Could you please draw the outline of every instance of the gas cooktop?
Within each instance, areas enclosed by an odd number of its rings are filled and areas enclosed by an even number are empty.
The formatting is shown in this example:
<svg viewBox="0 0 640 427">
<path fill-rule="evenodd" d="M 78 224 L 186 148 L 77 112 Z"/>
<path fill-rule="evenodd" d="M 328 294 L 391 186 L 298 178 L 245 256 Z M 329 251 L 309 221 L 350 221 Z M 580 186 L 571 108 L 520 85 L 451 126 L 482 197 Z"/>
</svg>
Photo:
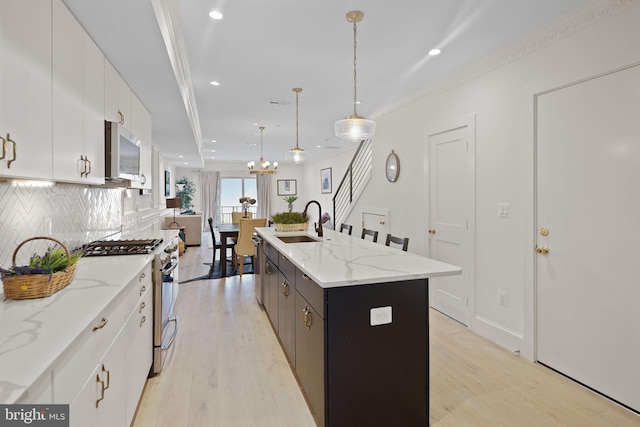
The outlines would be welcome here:
<svg viewBox="0 0 640 427">
<path fill-rule="evenodd" d="M 164 239 L 145 239 L 137 240 L 133 239 L 117 240 L 100 240 L 89 243 L 83 246 L 84 256 L 96 256 L 125 255 L 148 254 L 153 252 Z"/>
</svg>

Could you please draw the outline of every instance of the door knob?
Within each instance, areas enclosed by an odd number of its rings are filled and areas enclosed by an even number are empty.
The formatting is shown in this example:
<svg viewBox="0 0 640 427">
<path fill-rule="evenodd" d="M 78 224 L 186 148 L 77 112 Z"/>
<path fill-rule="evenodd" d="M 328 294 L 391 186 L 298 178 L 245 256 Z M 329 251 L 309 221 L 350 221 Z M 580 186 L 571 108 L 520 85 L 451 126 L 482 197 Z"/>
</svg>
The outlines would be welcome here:
<svg viewBox="0 0 640 427">
<path fill-rule="evenodd" d="M 385 222 L 383 219 L 381 222 L 380 220 L 380 225 L 384 225 L 385 223 Z"/>
<path fill-rule="evenodd" d="M 536 249 L 536 253 L 543 255 L 545 255 L 549 253 L 549 247 L 545 246 L 537 246 Z"/>
<path fill-rule="evenodd" d="M 436 232 L 437 231 L 433 228 L 431 226 L 428 230 L 428 233 L 431 234 L 435 234 Z"/>
</svg>

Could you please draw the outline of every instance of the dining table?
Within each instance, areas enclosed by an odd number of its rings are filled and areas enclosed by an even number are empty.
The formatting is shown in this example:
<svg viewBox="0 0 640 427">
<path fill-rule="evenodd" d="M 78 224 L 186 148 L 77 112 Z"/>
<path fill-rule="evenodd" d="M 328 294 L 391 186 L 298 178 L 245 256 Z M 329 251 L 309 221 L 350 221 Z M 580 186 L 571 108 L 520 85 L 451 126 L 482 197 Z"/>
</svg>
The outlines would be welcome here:
<svg viewBox="0 0 640 427">
<path fill-rule="evenodd" d="M 220 274 L 219 278 L 227 277 L 227 262 L 226 257 L 228 245 L 227 244 L 229 238 L 237 238 L 239 233 L 239 224 L 235 223 L 222 223 L 217 227 L 220 238 L 220 242 L 213 242 L 213 247 L 214 255 L 217 245 L 220 249 Z M 214 257 L 208 273 L 201 276 L 181 281 L 180 284 L 201 280 L 213 279 L 218 278 L 214 276 L 215 266 L 215 257 Z"/>
<path fill-rule="evenodd" d="M 239 223 L 224 223 L 218 225 L 218 230 L 220 237 L 220 273 L 221 277 L 226 277 L 226 264 L 227 242 L 229 238 L 237 238 L 239 233 Z"/>
</svg>

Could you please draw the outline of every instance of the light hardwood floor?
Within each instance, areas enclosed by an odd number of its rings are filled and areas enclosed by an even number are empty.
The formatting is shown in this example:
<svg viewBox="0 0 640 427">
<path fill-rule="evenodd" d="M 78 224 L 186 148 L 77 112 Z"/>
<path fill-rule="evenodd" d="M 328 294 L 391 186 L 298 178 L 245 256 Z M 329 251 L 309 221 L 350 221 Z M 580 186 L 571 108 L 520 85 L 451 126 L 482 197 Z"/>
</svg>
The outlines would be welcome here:
<svg viewBox="0 0 640 427">
<path fill-rule="evenodd" d="M 311 427 L 315 424 L 264 311 L 255 301 L 253 275 L 244 275 L 241 281 L 237 276 L 221 280 L 206 280 L 180 285 L 176 313 L 179 318 L 179 333 L 161 374 L 148 380 L 134 422 L 133 427 L 289 427 Z M 541 426 L 640 426 L 640 417 L 599 396 L 544 367 L 516 356 L 478 336 L 440 313 L 430 310 L 430 396 L 431 400 L 430 425 L 439 427 L 490 426 L 536 427 Z M 206 273 L 208 267 L 201 263 L 210 260 L 211 251 L 204 238 L 202 247 L 192 247 L 181 257 L 180 280 Z"/>
</svg>

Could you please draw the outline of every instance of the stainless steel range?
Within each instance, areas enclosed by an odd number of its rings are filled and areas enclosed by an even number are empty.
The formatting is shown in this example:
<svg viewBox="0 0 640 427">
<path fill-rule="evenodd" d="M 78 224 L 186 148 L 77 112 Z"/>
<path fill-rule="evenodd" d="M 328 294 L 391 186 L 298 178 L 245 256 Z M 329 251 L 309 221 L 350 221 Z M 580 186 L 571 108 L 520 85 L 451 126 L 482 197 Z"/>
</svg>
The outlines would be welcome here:
<svg viewBox="0 0 640 427">
<path fill-rule="evenodd" d="M 178 327 L 177 318 L 174 313 L 174 308 L 178 293 L 178 265 L 179 261 L 178 252 L 178 240 L 177 236 L 166 243 L 161 239 L 101 240 L 92 242 L 83 246 L 84 256 L 100 256 L 154 254 L 153 267 L 153 315 L 154 319 L 153 332 L 153 363 L 150 374 L 156 374 L 161 371 L 166 352 L 172 345 L 176 336 Z"/>
<path fill-rule="evenodd" d="M 124 240 L 100 240 L 89 243 L 83 246 L 84 256 L 97 256 L 120 255 L 151 254 L 163 241 L 163 239 L 140 239 L 136 240 L 132 239 L 126 239 Z"/>
</svg>

